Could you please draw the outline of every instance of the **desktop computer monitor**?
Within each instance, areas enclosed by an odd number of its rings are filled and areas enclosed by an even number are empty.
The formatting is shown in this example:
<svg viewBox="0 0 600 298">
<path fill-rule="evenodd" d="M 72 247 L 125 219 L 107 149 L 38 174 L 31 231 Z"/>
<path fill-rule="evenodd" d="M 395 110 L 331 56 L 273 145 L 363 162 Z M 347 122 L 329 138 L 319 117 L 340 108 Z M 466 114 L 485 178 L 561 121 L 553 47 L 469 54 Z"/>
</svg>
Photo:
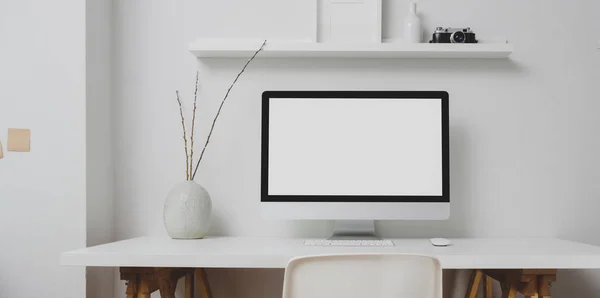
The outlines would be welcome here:
<svg viewBox="0 0 600 298">
<path fill-rule="evenodd" d="M 439 220 L 449 218 L 449 126 L 448 93 L 439 91 L 265 91 L 262 100 L 261 211 L 266 217 L 284 219 L 323 219 L 341 221 L 406 220 Z M 342 229 L 353 228 L 361 229 L 360 224 L 342 227 Z"/>
</svg>

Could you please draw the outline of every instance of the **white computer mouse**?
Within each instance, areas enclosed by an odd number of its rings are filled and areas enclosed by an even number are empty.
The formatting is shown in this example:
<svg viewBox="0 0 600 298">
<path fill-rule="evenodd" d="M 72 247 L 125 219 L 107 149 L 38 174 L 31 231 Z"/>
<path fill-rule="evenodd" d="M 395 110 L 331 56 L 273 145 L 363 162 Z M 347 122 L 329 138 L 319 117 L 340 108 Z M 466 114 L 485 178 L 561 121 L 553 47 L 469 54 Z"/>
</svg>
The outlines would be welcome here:
<svg viewBox="0 0 600 298">
<path fill-rule="evenodd" d="M 433 238 L 429 240 L 433 246 L 447 246 L 451 245 L 451 241 L 447 239 L 443 238 Z"/>
</svg>

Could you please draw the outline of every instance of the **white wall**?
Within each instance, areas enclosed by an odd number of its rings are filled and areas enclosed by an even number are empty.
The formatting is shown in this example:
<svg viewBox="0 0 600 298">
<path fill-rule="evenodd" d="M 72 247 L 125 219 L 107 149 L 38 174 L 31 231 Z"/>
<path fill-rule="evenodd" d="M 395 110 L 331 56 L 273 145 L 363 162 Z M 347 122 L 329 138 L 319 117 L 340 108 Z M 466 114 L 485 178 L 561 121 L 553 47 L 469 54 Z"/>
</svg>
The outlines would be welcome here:
<svg viewBox="0 0 600 298">
<path fill-rule="evenodd" d="M 80 0 L 1 0 L 0 6 L 0 138 L 6 150 L 6 133 L 8 127 L 31 128 L 31 153 L 5 152 L 5 158 L 0 160 L 0 280 L 0 297 L 83 297 L 85 293 L 85 276 L 83 268 L 59 267 L 59 252 L 83 247 L 86 243 L 86 223 L 85 216 L 86 204 L 85 79 L 85 2 Z"/>
<path fill-rule="evenodd" d="M 86 0 L 86 56 L 87 146 L 87 246 L 92 246 L 107 243 L 114 240 L 114 228 L 113 221 L 114 207 L 113 184 L 113 172 L 111 130 L 112 125 L 111 116 L 111 76 L 112 36 L 112 0 Z M 87 298 L 94 298 L 111 297 L 114 286 L 114 268 L 102 268 L 92 267 L 87 269 Z"/>
<path fill-rule="evenodd" d="M 489 1 L 467 0 L 456 1 L 428 0 L 419 5 L 429 32 L 435 26 L 472 26 L 481 39 L 503 36 L 516 45 L 512 60 L 255 60 L 231 94 L 196 179 L 210 191 L 214 204 L 214 220 L 211 233 L 216 235 L 289 236 L 325 236 L 331 227 L 329 222 L 272 222 L 259 216 L 260 93 L 265 89 L 291 89 L 446 90 L 450 93 L 451 113 L 452 214 L 450 221 L 428 222 L 382 222 L 378 227 L 384 236 L 417 237 L 501 237 L 524 236 L 559 237 L 600 245 L 600 237 L 594 232 L 600 222 L 595 215 L 600 205 L 599 164 L 600 138 L 596 137 L 600 121 L 597 116 L 600 106 L 595 85 L 599 80 L 600 52 L 596 48 L 600 25 L 600 5 L 597 1 L 521 0 Z M 142 235 L 165 235 L 162 223 L 162 202 L 170 187 L 183 179 L 184 167 L 179 118 L 173 90 L 180 89 L 189 115 L 197 60 L 186 49 L 188 43 L 198 37 L 302 38 L 308 23 L 308 1 L 245 0 L 229 1 L 185 0 L 177 1 L 115 0 L 114 13 L 115 32 L 113 130 L 115 169 L 115 214 L 116 238 L 121 239 Z M 203 140 L 223 94 L 244 60 L 209 60 L 200 64 L 201 78 L 198 139 Z M 248 271 L 210 270 L 216 297 L 278 297 L 282 272 L 265 270 L 263 274 L 254 274 Z M 385 37 L 393 38 L 401 35 L 408 0 L 384 1 Z M 562 272 L 555 290 L 559 295 L 575 287 L 575 276 L 586 282 L 578 286 L 582 295 L 590 295 L 600 279 L 600 274 L 588 271 Z M 456 284 L 456 298 L 465 285 L 449 277 L 450 286 Z M 124 291 L 120 282 L 116 293 Z"/>
</svg>

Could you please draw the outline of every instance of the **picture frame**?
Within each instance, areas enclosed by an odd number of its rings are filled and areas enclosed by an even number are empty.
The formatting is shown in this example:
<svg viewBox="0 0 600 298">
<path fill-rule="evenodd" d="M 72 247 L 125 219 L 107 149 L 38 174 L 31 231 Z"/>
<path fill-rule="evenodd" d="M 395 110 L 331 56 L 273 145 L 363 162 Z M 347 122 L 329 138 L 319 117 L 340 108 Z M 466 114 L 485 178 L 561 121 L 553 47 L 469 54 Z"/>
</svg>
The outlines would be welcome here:
<svg viewBox="0 0 600 298">
<path fill-rule="evenodd" d="M 317 0 L 317 41 L 329 43 L 381 43 L 382 39 L 382 0 Z"/>
</svg>

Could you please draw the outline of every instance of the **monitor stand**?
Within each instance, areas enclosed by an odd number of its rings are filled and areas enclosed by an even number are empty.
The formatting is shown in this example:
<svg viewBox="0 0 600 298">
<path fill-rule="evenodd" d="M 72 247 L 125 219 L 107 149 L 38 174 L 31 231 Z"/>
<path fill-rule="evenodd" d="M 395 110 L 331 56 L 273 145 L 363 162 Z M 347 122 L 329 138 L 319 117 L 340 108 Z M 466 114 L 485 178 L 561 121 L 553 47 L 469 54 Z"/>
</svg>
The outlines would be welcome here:
<svg viewBox="0 0 600 298">
<path fill-rule="evenodd" d="M 374 221 L 370 220 L 334 220 L 334 228 L 333 235 L 327 239 L 334 240 L 380 240 L 381 238 L 376 235 L 375 229 L 375 225 Z"/>
</svg>

